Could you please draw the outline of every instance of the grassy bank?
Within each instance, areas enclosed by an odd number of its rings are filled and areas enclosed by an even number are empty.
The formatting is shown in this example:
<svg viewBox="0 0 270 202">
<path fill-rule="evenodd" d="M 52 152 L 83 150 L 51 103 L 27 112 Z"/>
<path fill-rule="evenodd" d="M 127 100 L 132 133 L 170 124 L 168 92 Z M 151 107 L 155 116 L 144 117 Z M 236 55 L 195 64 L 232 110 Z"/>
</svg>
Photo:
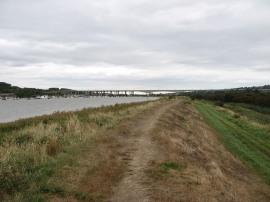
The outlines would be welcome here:
<svg viewBox="0 0 270 202">
<path fill-rule="evenodd" d="M 251 105 L 245 104 L 240 104 L 231 103 L 223 105 L 225 108 L 233 110 L 235 112 L 240 113 L 238 114 L 244 116 L 253 121 L 266 126 L 269 125 L 270 125 L 270 108 L 263 107 Z"/>
<path fill-rule="evenodd" d="M 270 184 L 270 135 L 269 120 L 269 115 L 266 110 L 264 110 L 260 107 L 251 107 L 251 105 L 231 104 L 225 106 L 226 108 L 217 107 L 210 103 L 201 101 L 197 101 L 195 104 L 197 108 L 201 113 L 208 123 L 218 131 L 220 135 L 220 139 L 224 142 L 226 146 L 231 152 L 237 156 L 243 161 L 250 167 L 259 173 L 268 184 Z M 265 113 L 260 113 L 263 111 Z"/>
<path fill-rule="evenodd" d="M 87 173 L 101 172 L 102 168 L 98 165 L 108 166 L 111 169 L 105 168 L 103 179 L 92 179 L 93 183 L 102 187 L 105 180 L 112 178 L 117 182 L 117 178 L 121 169 L 116 166 L 112 160 L 108 160 L 110 154 L 105 152 L 96 151 L 99 142 L 113 141 L 108 132 L 111 131 L 124 120 L 141 113 L 160 102 L 159 100 L 153 102 L 149 102 L 125 104 L 103 107 L 95 109 L 86 109 L 75 112 L 57 113 L 50 115 L 27 119 L 5 124 L 0 124 L 0 201 L 42 201 L 47 200 L 55 195 L 62 197 L 72 197 L 78 199 L 85 199 L 92 200 L 93 196 L 88 196 L 79 190 L 66 189 L 64 185 L 60 183 L 62 179 L 66 177 L 67 171 L 71 172 L 72 168 L 80 166 L 79 162 L 87 155 L 92 158 L 87 165 Z"/>
<path fill-rule="evenodd" d="M 160 118 L 156 127 L 151 133 L 152 137 L 157 145 L 159 152 L 154 161 L 152 161 L 146 173 L 146 177 L 145 183 L 151 184 L 151 197 L 153 201 L 269 201 L 270 195 L 269 186 L 248 168 L 226 148 L 215 131 L 206 123 L 204 119 L 195 107 L 192 100 L 183 97 L 178 99 L 178 103 L 165 112 Z M 211 105 L 199 102 L 195 104 L 200 108 L 215 114 L 219 113 L 218 109 Z M 221 117 L 225 116 L 228 112 L 221 112 Z M 215 122 L 217 118 L 207 115 Z M 228 115 L 232 119 L 241 120 L 238 118 L 234 118 L 233 115 Z M 269 165 L 265 158 L 264 163 Z M 232 142 L 227 142 L 228 146 Z"/>
</svg>

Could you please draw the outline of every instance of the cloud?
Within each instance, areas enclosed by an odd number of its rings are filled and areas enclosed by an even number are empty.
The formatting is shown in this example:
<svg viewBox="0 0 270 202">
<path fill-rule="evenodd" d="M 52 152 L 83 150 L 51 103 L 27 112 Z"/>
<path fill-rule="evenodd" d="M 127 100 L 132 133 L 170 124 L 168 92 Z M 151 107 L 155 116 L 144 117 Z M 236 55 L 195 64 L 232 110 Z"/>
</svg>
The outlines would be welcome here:
<svg viewBox="0 0 270 202">
<path fill-rule="evenodd" d="M 122 86 L 130 88 L 225 88 L 249 85 L 261 85 L 268 84 L 270 76 L 270 23 L 269 2 L 265 0 L 252 1 L 248 0 L 236 0 L 218 1 L 204 0 L 200 1 L 190 0 L 170 0 L 166 1 L 156 0 L 143 1 L 105 0 L 94 1 L 84 0 L 77 2 L 69 0 L 52 0 L 42 1 L 26 0 L 22 2 L 18 0 L 1 0 L 0 5 L 0 66 L 1 80 L 20 86 L 45 87 L 58 86 L 82 89 L 93 88 L 118 88 Z"/>
</svg>

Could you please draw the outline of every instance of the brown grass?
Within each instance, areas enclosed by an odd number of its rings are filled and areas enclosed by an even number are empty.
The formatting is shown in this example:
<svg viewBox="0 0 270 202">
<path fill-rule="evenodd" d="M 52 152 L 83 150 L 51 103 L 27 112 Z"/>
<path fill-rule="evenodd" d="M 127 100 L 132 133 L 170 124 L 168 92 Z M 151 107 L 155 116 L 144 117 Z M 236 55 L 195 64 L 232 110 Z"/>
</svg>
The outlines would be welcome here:
<svg viewBox="0 0 270 202">
<path fill-rule="evenodd" d="M 49 121 L 49 116 L 45 116 L 46 122 L 41 118 L 37 118 L 38 123 L 33 118 L 33 124 L 26 123 L 26 121 L 19 121 L 19 125 L 23 123 L 20 130 L 14 129 L 7 135 L 0 145 L 0 180 L 5 180 L 5 183 L 0 184 L 0 197 L 7 201 L 33 200 L 31 195 L 41 196 L 45 193 L 39 193 L 38 188 L 41 183 L 51 183 L 61 187 L 65 190 L 65 194 L 62 194 L 60 198 L 54 194 L 47 196 L 53 200 L 75 200 L 82 193 L 87 192 L 87 199 L 93 199 L 108 195 L 110 188 L 117 183 L 117 180 L 124 167 L 116 163 L 110 151 L 115 148 L 119 148 L 118 142 L 114 142 L 112 134 L 114 128 L 123 120 L 141 113 L 159 103 L 159 101 L 136 104 L 119 105 L 115 107 L 108 107 L 91 110 L 83 110 L 79 112 L 71 113 L 62 113 L 68 115 L 64 116 L 60 114 L 51 115 L 53 121 Z M 43 178 L 37 181 L 31 181 L 41 177 L 38 171 L 36 178 L 31 177 L 32 174 L 25 173 L 25 169 L 31 169 L 35 170 L 41 168 L 45 165 L 49 166 L 51 163 L 53 167 L 51 169 L 58 171 L 47 180 Z M 9 188 L 9 179 L 15 182 L 22 179 L 23 186 L 15 183 Z M 35 190 L 34 194 L 28 194 L 27 188 Z M 1 127 L 13 127 L 11 123 Z M 52 193 L 56 191 L 52 189 Z"/>
<path fill-rule="evenodd" d="M 113 193 L 114 189 L 122 178 L 124 173 L 127 171 L 127 166 L 126 161 L 129 160 L 126 152 L 126 148 L 123 141 L 131 135 L 135 134 L 138 120 L 143 119 L 146 114 L 151 113 L 151 108 L 158 106 L 160 102 L 150 103 L 145 106 L 140 106 L 137 108 L 129 108 L 127 113 L 121 111 L 116 116 L 111 113 L 107 114 L 103 114 L 97 118 L 96 115 L 89 115 L 94 122 L 98 124 L 100 120 L 104 120 L 108 118 L 112 121 L 117 120 L 118 125 L 114 124 L 106 124 L 106 128 L 102 130 L 98 130 L 94 138 L 86 139 L 83 144 L 80 145 L 81 149 L 75 149 L 79 152 L 77 156 L 76 165 L 69 167 L 65 167 L 61 174 L 57 177 L 53 179 L 53 183 L 63 185 L 68 193 L 64 198 L 54 197 L 50 198 L 54 201 L 76 201 L 76 192 L 84 193 L 85 197 L 83 200 L 88 201 L 102 201 L 108 199 Z M 119 118 L 125 116 L 125 120 Z"/>
<path fill-rule="evenodd" d="M 159 149 L 158 156 L 149 166 L 146 172 L 145 184 L 149 187 L 151 199 L 154 201 L 252 201 L 256 200 L 263 201 L 268 201 L 270 197 L 269 186 L 265 184 L 238 160 L 227 151 L 219 141 L 216 135 L 205 123 L 200 115 L 187 99 L 180 99 L 178 104 L 164 114 L 155 128 L 152 132 L 153 141 L 157 143 Z M 90 200 L 96 201 L 103 200 L 107 200 L 113 193 L 114 188 L 122 178 L 124 173 L 128 172 L 126 161 L 130 161 L 125 145 L 129 145 L 131 140 L 130 135 L 135 135 L 137 130 L 141 130 L 139 123 L 152 113 L 149 109 L 147 113 L 140 114 L 135 117 L 129 118 L 117 126 L 112 127 L 104 133 L 106 134 L 95 139 L 95 144 L 91 144 L 85 154 L 80 157 L 77 167 L 72 168 L 68 168 L 63 172 L 64 182 L 61 177 L 62 182 L 67 185 L 69 192 L 79 191 L 85 194 L 85 201 Z M 67 198 L 62 198 L 62 201 L 71 200 L 76 200 L 73 193 Z M 169 166 L 165 169 L 163 165 L 170 165 L 170 162 L 180 166 L 180 169 Z"/>
<path fill-rule="evenodd" d="M 53 201 L 105 201 L 113 194 L 114 189 L 128 170 L 128 162 L 130 161 L 131 145 L 137 144 L 131 136 L 135 137 L 143 130 L 141 123 L 158 108 L 161 101 L 157 101 L 140 105 L 123 107 L 119 110 L 112 109 L 107 111 L 97 110 L 90 113 L 84 113 L 82 117 L 75 113 L 70 115 L 62 121 L 50 122 L 42 122 L 24 127 L 20 130 L 13 130 L 0 146 L 0 178 L 16 173 L 17 181 L 22 180 L 19 165 L 28 165 L 39 166 L 53 162 L 58 172 L 46 180 L 46 184 L 56 185 L 63 189 L 63 193 L 59 194 L 54 190 L 47 194 L 45 199 Z M 151 132 L 152 141 L 157 144 L 157 158 L 151 162 L 146 172 L 145 183 L 152 201 L 270 201 L 270 188 L 237 159 L 229 153 L 219 141 L 217 136 L 213 130 L 207 126 L 198 112 L 187 98 L 180 98 L 178 103 L 165 112 Z M 17 191 L 11 190 L 14 195 L 4 192 L 0 188 L 0 200 L 13 201 L 22 201 L 27 190 Z M 38 182 L 33 182 L 30 187 L 39 186 Z"/>
<path fill-rule="evenodd" d="M 179 104 L 166 113 L 160 120 L 157 128 L 153 131 L 152 136 L 159 143 L 161 150 L 159 157 L 150 166 L 147 172 L 149 177 L 152 179 L 150 183 L 152 187 L 152 199 L 155 201 L 253 201 L 257 200 L 262 201 L 270 201 L 270 191 L 269 186 L 265 184 L 261 179 L 253 174 L 237 159 L 229 153 L 219 141 L 216 134 L 207 126 L 198 112 L 191 104 L 188 99 L 180 99 Z M 166 162 L 173 162 L 188 165 L 183 171 L 176 171 L 170 168 L 169 173 L 165 174 L 160 173 L 160 164 Z"/>
</svg>

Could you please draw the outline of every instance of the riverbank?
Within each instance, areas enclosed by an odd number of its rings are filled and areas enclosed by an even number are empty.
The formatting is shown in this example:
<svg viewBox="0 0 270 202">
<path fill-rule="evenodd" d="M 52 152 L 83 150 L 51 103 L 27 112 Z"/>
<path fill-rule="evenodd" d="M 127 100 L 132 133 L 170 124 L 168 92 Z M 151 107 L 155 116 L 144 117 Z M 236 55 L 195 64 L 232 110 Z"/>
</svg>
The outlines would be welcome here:
<svg viewBox="0 0 270 202">
<path fill-rule="evenodd" d="M 76 112 L 56 113 L 52 115 L 48 115 L 17 121 L 13 123 L 0 124 L 0 151 L 1 155 L 0 164 L 0 194 L 3 200 L 18 200 L 33 201 L 46 198 L 47 193 L 64 194 L 64 188 L 50 182 L 50 179 L 58 176 L 64 172 L 65 168 L 75 166 L 80 155 L 83 155 L 83 150 L 99 141 L 111 141 L 111 136 L 105 132 L 111 130 L 123 121 L 145 111 L 153 106 L 158 104 L 163 101 L 155 101 L 151 102 L 146 102 L 126 104 L 121 104 L 93 109 L 86 109 Z M 96 167 L 103 159 L 96 159 L 96 162 L 91 166 Z"/>
<path fill-rule="evenodd" d="M 144 201 L 250 201 L 270 201 L 270 190 L 268 185 L 244 163 L 231 154 L 219 139 L 219 134 L 209 127 L 195 107 L 196 103 L 187 98 L 174 98 L 147 102 L 124 104 L 93 109 L 86 109 L 77 112 L 59 113 L 52 115 L 5 124 L 0 124 L 0 147 L 1 157 L 0 162 L 0 199 L 6 201 Z"/>
</svg>

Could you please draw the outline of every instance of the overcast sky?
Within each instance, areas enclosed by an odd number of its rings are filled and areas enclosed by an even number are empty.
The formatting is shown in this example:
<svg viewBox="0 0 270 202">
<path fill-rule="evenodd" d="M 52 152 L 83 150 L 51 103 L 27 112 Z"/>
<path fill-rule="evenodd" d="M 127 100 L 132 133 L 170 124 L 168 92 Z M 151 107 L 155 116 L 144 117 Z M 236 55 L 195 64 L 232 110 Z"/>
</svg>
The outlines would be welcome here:
<svg viewBox="0 0 270 202">
<path fill-rule="evenodd" d="M 77 89 L 184 89 L 226 88 L 270 84 L 270 0 L 77 0 L 0 0 L 0 80 L 22 87 L 37 87 L 41 88 L 62 87 Z"/>
</svg>

